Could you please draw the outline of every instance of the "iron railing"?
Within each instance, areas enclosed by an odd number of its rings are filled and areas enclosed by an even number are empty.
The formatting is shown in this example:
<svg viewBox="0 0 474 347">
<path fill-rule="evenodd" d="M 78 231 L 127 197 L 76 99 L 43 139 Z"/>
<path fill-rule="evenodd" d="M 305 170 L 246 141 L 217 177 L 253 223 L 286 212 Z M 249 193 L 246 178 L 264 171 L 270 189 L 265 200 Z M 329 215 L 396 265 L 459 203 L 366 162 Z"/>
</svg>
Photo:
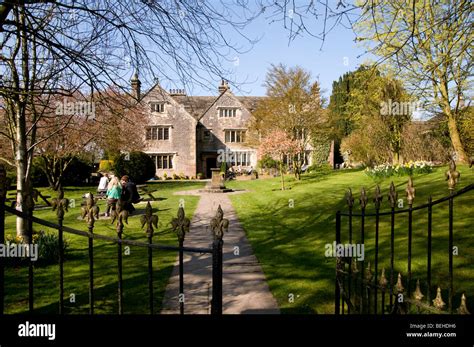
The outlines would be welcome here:
<svg viewBox="0 0 474 347">
<path fill-rule="evenodd" d="M 26 226 L 28 239 L 32 240 L 33 223 L 54 229 L 58 231 L 59 263 L 59 314 L 64 314 L 64 271 L 63 234 L 68 233 L 83 237 L 88 239 L 89 285 L 89 314 L 94 314 L 94 240 L 103 240 L 117 245 L 117 292 L 118 314 L 123 314 L 123 281 L 122 277 L 123 261 L 122 257 L 124 245 L 146 248 L 148 252 L 148 272 L 149 310 L 150 314 L 154 314 L 153 299 L 153 250 L 163 250 L 179 252 L 179 294 L 184 296 L 184 252 L 207 254 L 212 254 L 212 289 L 211 314 L 216 315 L 222 314 L 222 290 L 223 242 L 221 228 L 228 228 L 228 222 L 222 222 L 222 211 L 220 205 L 216 215 L 221 217 L 217 226 L 215 218 L 211 220 L 211 227 L 214 232 L 214 240 L 211 248 L 184 247 L 185 234 L 190 230 L 190 220 L 185 215 L 184 209 L 180 206 L 177 217 L 172 220 L 172 229 L 177 233 L 179 245 L 173 246 L 157 244 L 152 242 L 153 233 L 158 224 L 158 216 L 154 215 L 150 203 L 148 202 L 145 215 L 141 217 L 142 228 L 146 226 L 146 234 L 148 242 L 135 241 L 122 238 L 124 223 L 128 217 L 127 211 L 120 208 L 120 201 L 112 217 L 116 222 L 117 237 L 106 236 L 94 233 L 94 224 L 99 212 L 92 194 L 82 209 L 82 215 L 87 219 L 88 231 L 79 230 L 63 225 L 64 214 L 68 211 L 69 200 L 64 198 L 64 193 L 60 192 L 58 198 L 53 199 L 52 206 L 57 214 L 57 224 L 33 216 L 34 203 L 32 198 L 27 204 L 28 208 L 26 213 L 5 205 L 6 189 L 5 171 L 0 164 L 0 208 L 0 245 L 5 243 L 5 212 L 10 213 L 27 221 Z M 34 311 L 34 272 L 33 261 L 28 259 L 28 309 L 30 313 Z M 4 314 L 5 302 L 5 261 L 0 257 L 0 314 Z M 184 300 L 180 300 L 180 315 L 185 313 Z"/>
<path fill-rule="evenodd" d="M 388 195 L 390 211 L 381 212 L 382 195 L 378 184 L 375 190 L 373 201 L 375 209 L 375 213 L 365 213 L 369 199 L 366 190 L 362 188 L 359 200 L 360 212 L 354 212 L 354 198 L 350 189 L 346 193 L 347 212 L 337 211 L 336 216 L 336 244 L 342 246 L 342 218 L 348 218 L 348 233 L 344 235 L 350 246 L 353 244 L 353 219 L 360 219 L 360 234 L 357 241 L 365 246 L 365 254 L 368 246 L 365 241 L 367 220 L 373 218 L 375 224 L 373 270 L 372 271 L 370 260 L 366 269 L 364 260 L 358 262 L 354 256 L 336 258 L 335 299 L 335 314 L 356 313 L 368 314 L 403 313 L 413 312 L 410 306 L 414 305 L 417 312 L 442 313 L 468 313 L 465 294 L 461 290 L 456 291 L 461 294 L 459 307 L 456 312 L 453 307 L 453 300 L 455 293 L 453 286 L 453 232 L 454 200 L 458 197 L 474 190 L 474 184 L 469 185 L 455 192 L 455 187 L 459 176 L 455 164 L 451 162 L 449 171 L 446 172 L 450 194 L 433 202 L 431 195 L 427 203 L 414 207 L 415 191 L 412 178 L 409 178 L 406 190 L 408 208 L 397 209 L 398 194 L 392 181 Z M 447 311 L 443 311 L 446 305 L 442 298 L 441 286 L 436 287 L 436 298 L 432 301 L 432 236 L 433 206 L 447 201 L 449 205 L 448 212 L 448 237 L 446 245 L 446 258 L 448 262 L 448 279 L 447 283 L 448 297 Z M 413 212 L 426 210 L 426 228 L 427 232 L 426 243 L 426 296 L 422 293 L 419 279 L 414 286 L 412 275 L 413 214 Z M 401 270 L 397 276 L 394 265 L 395 247 L 395 220 L 397 215 L 407 215 L 407 247 L 406 280 L 405 284 Z M 390 274 L 387 280 L 384 267 L 379 277 L 379 236 L 380 217 L 390 216 Z M 386 294 L 389 295 L 389 305 L 386 305 Z"/>
</svg>

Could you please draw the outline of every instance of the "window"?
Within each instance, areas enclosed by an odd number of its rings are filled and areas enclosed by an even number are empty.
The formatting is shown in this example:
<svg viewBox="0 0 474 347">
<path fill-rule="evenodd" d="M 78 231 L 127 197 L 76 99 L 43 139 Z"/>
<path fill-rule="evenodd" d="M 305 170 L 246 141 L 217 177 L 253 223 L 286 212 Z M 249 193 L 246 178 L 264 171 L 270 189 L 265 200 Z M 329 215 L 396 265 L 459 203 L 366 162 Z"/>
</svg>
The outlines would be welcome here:
<svg viewBox="0 0 474 347">
<path fill-rule="evenodd" d="M 159 126 L 161 127 L 150 127 L 146 128 L 146 140 L 169 140 L 170 132 L 170 127 L 163 127 Z"/>
<path fill-rule="evenodd" d="M 235 108 L 220 108 L 218 109 L 219 113 L 219 117 L 222 118 L 222 117 L 227 118 L 232 117 L 236 117 L 236 113 L 237 109 Z"/>
<path fill-rule="evenodd" d="M 293 132 L 294 138 L 298 140 L 305 140 L 306 138 L 306 130 L 304 129 L 294 129 Z"/>
<path fill-rule="evenodd" d="M 226 130 L 225 133 L 225 142 L 228 143 L 240 143 L 245 142 L 245 130 Z"/>
<path fill-rule="evenodd" d="M 164 155 L 151 155 L 152 160 L 155 162 L 156 169 L 173 169 L 173 155 L 169 155 L 168 154 Z"/>
<path fill-rule="evenodd" d="M 150 103 L 151 111 L 154 112 L 164 113 L 165 111 L 165 103 L 161 103 L 153 102 L 154 103 Z"/>
<path fill-rule="evenodd" d="M 234 151 L 236 152 L 232 152 L 232 161 L 231 163 L 234 167 L 234 165 L 241 166 L 250 166 L 251 154 L 251 152 L 239 151 Z"/>
</svg>

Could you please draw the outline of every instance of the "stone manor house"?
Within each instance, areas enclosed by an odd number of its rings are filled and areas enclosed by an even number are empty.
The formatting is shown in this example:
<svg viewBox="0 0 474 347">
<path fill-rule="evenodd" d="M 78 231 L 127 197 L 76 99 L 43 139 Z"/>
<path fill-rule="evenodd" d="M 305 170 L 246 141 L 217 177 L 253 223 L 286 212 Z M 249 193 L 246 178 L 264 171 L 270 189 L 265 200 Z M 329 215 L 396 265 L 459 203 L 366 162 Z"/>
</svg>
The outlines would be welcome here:
<svg viewBox="0 0 474 347">
<path fill-rule="evenodd" d="M 190 176 L 195 176 L 199 173 L 208 178 L 211 176 L 211 168 L 220 167 L 221 153 L 232 153 L 232 163 L 236 171 L 240 168 L 243 172 L 257 165 L 257 149 L 246 145 L 246 138 L 249 122 L 258 102 L 264 97 L 250 97 L 234 96 L 225 80 L 218 87 L 218 96 L 189 96 L 181 89 L 164 90 L 158 83 L 147 92 L 141 96 L 141 83 L 136 73 L 131 81 L 133 95 L 147 112 L 148 120 L 145 132 L 146 146 L 143 151 L 152 157 L 156 165 L 156 175 L 162 178 L 165 172 L 168 176 L 173 174 Z M 309 161 L 312 156 L 308 155 Z"/>
</svg>

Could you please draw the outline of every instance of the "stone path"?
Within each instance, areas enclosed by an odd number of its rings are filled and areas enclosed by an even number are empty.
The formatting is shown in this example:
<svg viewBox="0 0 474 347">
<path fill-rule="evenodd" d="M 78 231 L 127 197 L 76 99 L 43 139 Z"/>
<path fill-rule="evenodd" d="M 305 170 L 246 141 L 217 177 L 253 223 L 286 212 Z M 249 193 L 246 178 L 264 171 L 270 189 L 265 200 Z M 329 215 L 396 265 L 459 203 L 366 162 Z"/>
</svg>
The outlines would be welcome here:
<svg viewBox="0 0 474 347">
<path fill-rule="evenodd" d="M 200 195 L 201 197 L 191 223 L 191 228 L 185 239 L 184 245 L 188 247 L 202 247 L 211 248 L 212 236 L 209 225 L 210 220 L 214 216 L 219 205 L 223 208 L 224 216 L 230 223 L 229 230 L 224 236 L 223 263 L 223 314 L 279 314 L 278 306 L 268 287 L 265 277 L 239 222 L 228 195 L 239 193 L 201 193 L 197 191 L 177 192 L 177 195 Z M 184 306 L 185 314 L 209 314 L 212 295 L 212 267 L 210 254 L 184 253 L 184 286 L 185 302 Z M 166 290 L 161 313 L 179 314 L 179 308 L 178 293 L 179 289 L 178 262 L 176 262 L 171 278 Z M 237 246 L 239 255 L 233 254 Z"/>
</svg>

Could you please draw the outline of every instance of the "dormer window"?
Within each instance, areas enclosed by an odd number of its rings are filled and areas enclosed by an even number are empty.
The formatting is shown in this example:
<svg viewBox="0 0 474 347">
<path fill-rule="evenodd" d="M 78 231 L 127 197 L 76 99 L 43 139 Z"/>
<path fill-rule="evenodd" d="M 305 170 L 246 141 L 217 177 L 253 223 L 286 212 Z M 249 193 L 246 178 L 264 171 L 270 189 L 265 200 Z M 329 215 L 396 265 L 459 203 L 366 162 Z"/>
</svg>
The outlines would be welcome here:
<svg viewBox="0 0 474 347">
<path fill-rule="evenodd" d="M 219 117 L 222 118 L 235 118 L 237 113 L 237 108 L 219 108 L 218 111 Z"/>
<path fill-rule="evenodd" d="M 164 113 L 165 111 L 165 103 L 163 102 L 152 102 L 151 104 L 150 102 L 151 111 L 153 112 Z"/>
</svg>

